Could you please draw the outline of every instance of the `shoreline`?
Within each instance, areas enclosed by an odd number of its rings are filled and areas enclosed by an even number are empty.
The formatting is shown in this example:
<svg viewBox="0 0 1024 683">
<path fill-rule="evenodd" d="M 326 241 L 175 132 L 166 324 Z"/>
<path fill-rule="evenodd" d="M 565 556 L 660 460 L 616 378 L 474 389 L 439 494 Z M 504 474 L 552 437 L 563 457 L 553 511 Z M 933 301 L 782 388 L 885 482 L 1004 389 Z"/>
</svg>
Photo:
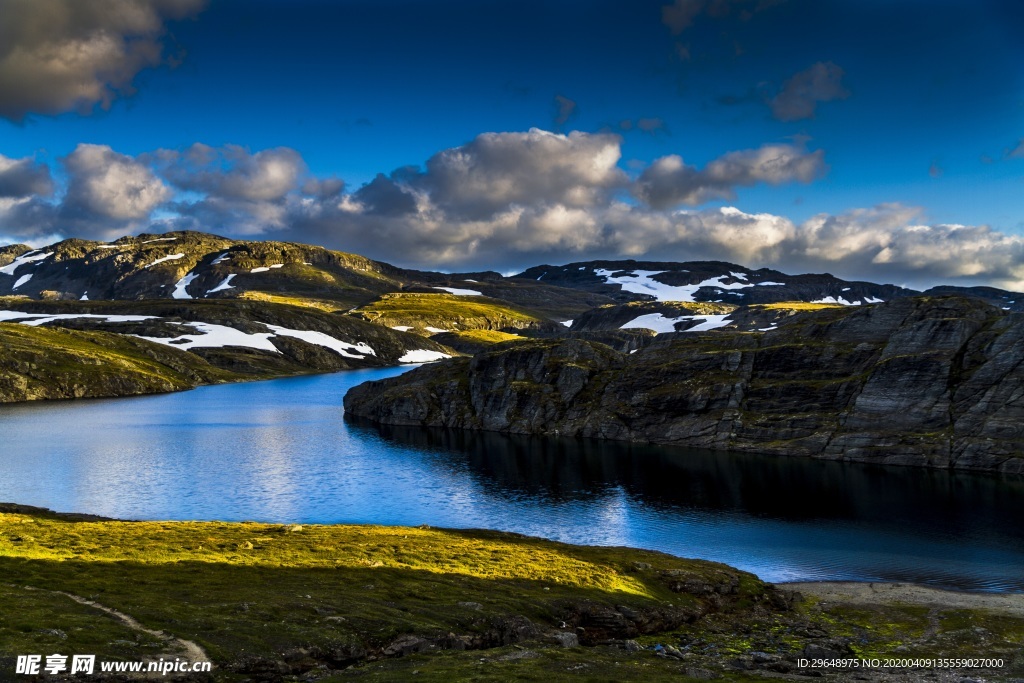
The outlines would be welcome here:
<svg viewBox="0 0 1024 683">
<path fill-rule="evenodd" d="M 819 599 L 824 603 L 835 603 L 885 605 L 901 604 L 948 609 L 983 609 L 997 611 L 1024 618 L 1024 592 L 1006 592 L 994 593 L 955 589 L 938 588 L 921 584 L 897 582 L 818 581 L 808 582 L 789 582 L 772 584 L 783 590 L 793 590 Z"/>
<path fill-rule="evenodd" d="M 784 591 L 792 591 L 816 598 L 825 603 L 890 605 L 895 604 L 941 607 L 947 609 L 988 609 L 1024 618 L 1024 592 L 985 592 L 966 589 L 940 588 L 922 584 L 902 582 L 831 580 L 814 581 L 766 582 Z M 9 502 L 0 502 L 0 513 L 32 514 L 68 521 L 87 522 L 138 522 L 155 520 L 136 520 L 106 517 L 87 513 L 61 512 L 42 507 Z M 350 524 L 323 524 L 318 526 L 374 527 L 407 528 L 400 525 Z M 227 524 L 244 524 L 244 522 L 226 522 L 214 520 L 199 520 L 204 523 Z M 196 520 L 165 520 L 161 523 L 194 523 Z M 480 531 L 493 531 L 517 536 L 518 534 L 489 529 L 476 529 Z M 564 545 L 587 547 L 572 543 Z M 642 551 L 647 549 L 626 547 Z"/>
</svg>

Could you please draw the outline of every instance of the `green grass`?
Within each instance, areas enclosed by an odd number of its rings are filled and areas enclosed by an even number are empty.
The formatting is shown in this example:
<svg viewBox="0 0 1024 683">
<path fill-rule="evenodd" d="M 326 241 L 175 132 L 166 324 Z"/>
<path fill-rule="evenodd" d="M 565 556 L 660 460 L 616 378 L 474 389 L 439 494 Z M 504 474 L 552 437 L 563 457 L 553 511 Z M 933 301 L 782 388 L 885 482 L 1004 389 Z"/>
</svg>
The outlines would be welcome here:
<svg viewBox="0 0 1024 683">
<path fill-rule="evenodd" d="M 793 302 L 782 302 L 763 304 L 753 304 L 749 308 L 760 308 L 766 310 L 782 310 L 805 311 L 816 311 L 828 309 L 841 309 L 845 307 L 841 304 L 821 303 L 815 303 L 795 301 Z"/>
<path fill-rule="evenodd" d="M 334 312 L 348 310 L 347 306 L 342 302 L 335 300 L 302 297 L 297 295 L 282 295 L 252 290 L 243 292 L 238 298 L 240 299 L 288 305 L 306 308 L 311 308 L 327 312 Z"/>
<path fill-rule="evenodd" d="M 184 390 L 203 383 L 231 381 L 241 379 L 234 373 L 216 368 L 194 354 L 133 337 L 111 333 L 35 327 L 12 323 L 0 323 L 0 401 L 45 398 L 96 397 Z"/>
<path fill-rule="evenodd" d="M 498 532 L 348 525 L 275 525 L 254 523 L 85 521 L 23 508 L 0 515 L 0 670 L 8 670 L 15 653 L 95 653 L 102 659 L 135 659 L 165 655 L 168 646 L 58 592 L 81 596 L 137 619 L 144 627 L 196 642 L 212 657 L 215 680 L 240 681 L 266 670 L 281 671 L 275 681 L 315 674 L 318 680 L 431 681 L 680 681 L 710 670 L 726 681 L 762 680 L 755 674 L 733 668 L 730 662 L 759 650 L 789 662 L 814 638 L 846 638 L 860 655 L 890 654 L 899 644 L 920 642 L 917 653 L 1012 655 L 1024 636 L 1024 620 L 970 609 L 936 613 L 913 606 L 824 606 L 812 600 L 790 612 L 772 607 L 773 591 L 753 576 L 722 565 L 633 549 L 574 546 Z M 606 634 L 607 615 L 637 614 L 630 632 Z M 389 645 L 418 637 L 427 651 L 396 657 L 386 653 Z M 586 647 L 563 648 L 551 642 L 550 633 L 578 631 Z M 656 656 L 651 648 L 662 643 L 690 652 L 684 661 Z M 637 640 L 632 652 L 603 641 L 609 637 Z M 508 636 L 527 619 L 535 628 L 533 635 Z M 987 629 L 983 641 L 974 626 Z"/>
<path fill-rule="evenodd" d="M 396 293 L 385 295 L 373 302 L 357 309 L 355 315 L 372 322 L 388 326 L 410 326 L 421 332 L 430 327 L 451 331 L 463 331 L 472 329 L 497 330 L 512 328 L 522 329 L 550 323 L 538 316 L 500 301 L 483 297 L 470 297 L 447 294 Z"/>
</svg>

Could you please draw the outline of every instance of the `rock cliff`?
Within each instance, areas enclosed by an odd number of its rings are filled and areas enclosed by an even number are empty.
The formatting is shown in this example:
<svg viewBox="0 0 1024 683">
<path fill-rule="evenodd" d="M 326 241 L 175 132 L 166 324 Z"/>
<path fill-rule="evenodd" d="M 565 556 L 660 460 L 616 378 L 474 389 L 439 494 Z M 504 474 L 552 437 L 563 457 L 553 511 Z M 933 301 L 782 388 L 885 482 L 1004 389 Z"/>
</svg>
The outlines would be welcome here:
<svg viewBox="0 0 1024 683">
<path fill-rule="evenodd" d="M 623 354 L 601 344 L 583 340 L 533 340 L 421 368 L 396 378 L 359 385 L 345 396 L 346 412 L 384 423 L 612 439 L 878 463 L 1024 473 L 1024 317 L 977 301 L 955 297 L 903 298 L 875 306 L 823 310 L 766 333 L 721 332 L 664 335 L 633 354 Z"/>
</svg>

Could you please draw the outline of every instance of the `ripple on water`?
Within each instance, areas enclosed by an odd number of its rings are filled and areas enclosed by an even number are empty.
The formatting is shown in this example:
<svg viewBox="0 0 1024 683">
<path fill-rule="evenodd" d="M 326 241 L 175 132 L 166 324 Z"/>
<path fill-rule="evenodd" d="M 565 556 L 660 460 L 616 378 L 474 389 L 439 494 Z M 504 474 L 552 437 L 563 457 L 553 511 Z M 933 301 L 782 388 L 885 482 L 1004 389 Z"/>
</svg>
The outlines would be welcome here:
<svg viewBox="0 0 1024 683">
<path fill-rule="evenodd" d="M 359 425 L 342 420 L 341 395 L 354 384 L 404 372 L 399 368 L 210 387 L 169 395 L 0 407 L 5 454 L 0 464 L 0 500 L 134 519 L 212 519 L 315 523 L 347 522 L 496 528 L 576 543 L 636 546 L 729 563 L 773 581 L 839 580 L 902 581 L 986 591 L 1024 591 L 1024 480 L 903 468 L 883 468 L 799 459 L 709 453 L 617 443 L 535 439 Z"/>
</svg>

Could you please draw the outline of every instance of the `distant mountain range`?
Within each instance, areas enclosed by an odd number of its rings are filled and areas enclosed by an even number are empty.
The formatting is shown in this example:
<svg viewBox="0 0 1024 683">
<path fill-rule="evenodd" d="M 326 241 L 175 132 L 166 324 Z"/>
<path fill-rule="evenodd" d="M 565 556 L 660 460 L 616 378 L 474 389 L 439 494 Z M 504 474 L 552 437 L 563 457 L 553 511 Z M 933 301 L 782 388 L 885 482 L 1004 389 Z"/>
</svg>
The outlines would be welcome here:
<svg viewBox="0 0 1024 683">
<path fill-rule="evenodd" d="M 37 250 L 18 244 L 0 248 L 0 294 L 48 300 L 230 299 L 241 298 L 320 302 L 326 308 L 350 311 L 392 293 L 440 294 L 448 292 L 458 296 L 483 296 L 526 309 L 544 318 L 560 322 L 606 304 L 661 301 L 729 304 L 735 306 L 796 302 L 848 305 L 877 303 L 907 296 L 953 294 L 979 298 L 1004 310 L 1024 311 L 1024 294 L 987 287 L 938 287 L 922 292 L 886 284 L 843 280 L 828 274 L 788 274 L 769 269 L 754 270 L 728 262 L 585 261 L 558 266 L 540 265 L 508 278 L 492 271 L 451 274 L 403 269 L 356 255 L 295 243 L 232 240 L 197 231 L 126 237 L 107 243 L 70 239 Z"/>
</svg>

